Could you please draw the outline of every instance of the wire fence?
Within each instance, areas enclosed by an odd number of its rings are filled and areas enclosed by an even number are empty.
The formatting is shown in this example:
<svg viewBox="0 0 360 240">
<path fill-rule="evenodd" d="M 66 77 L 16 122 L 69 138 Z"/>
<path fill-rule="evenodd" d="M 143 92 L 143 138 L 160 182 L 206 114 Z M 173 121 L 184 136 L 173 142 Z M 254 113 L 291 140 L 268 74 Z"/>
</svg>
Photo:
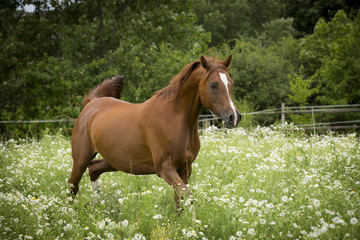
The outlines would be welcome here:
<svg viewBox="0 0 360 240">
<path fill-rule="evenodd" d="M 348 113 L 360 113 L 360 104 L 336 105 L 309 106 L 302 106 L 286 107 L 283 102 L 281 108 L 277 108 L 258 111 L 252 112 L 248 112 L 240 113 L 244 117 L 254 115 L 281 115 L 281 125 L 285 127 L 286 119 L 286 115 L 295 114 L 312 114 L 312 122 L 308 124 L 297 124 L 291 125 L 297 128 L 301 128 L 307 130 L 313 130 L 315 134 L 316 129 L 355 129 L 360 128 L 360 120 L 350 120 L 327 122 L 315 122 L 315 114 L 325 114 Z M 216 117 L 212 115 L 200 115 L 200 122 L 219 120 L 220 118 Z M 360 118 L 359 114 L 356 118 Z"/>
<path fill-rule="evenodd" d="M 51 119 L 47 120 L 8 120 L 0 121 L 0 124 L 18 123 L 59 123 L 72 122 L 76 122 L 76 119 L 60 119 L 52 120 L 54 119 Z"/>
<path fill-rule="evenodd" d="M 303 124 L 293 125 L 294 127 L 306 129 L 311 129 L 315 131 L 317 129 L 341 129 L 356 128 L 360 128 L 360 120 L 335 121 L 333 122 L 323 122 L 319 123 L 315 122 L 315 114 L 324 114 L 347 113 L 360 113 L 360 104 L 338 105 L 309 106 L 300 106 L 286 107 L 283 102 L 281 108 L 277 108 L 258 111 L 250 112 L 244 112 L 240 114 L 244 117 L 254 115 L 281 115 L 281 124 L 284 126 L 286 122 L 286 115 L 295 114 L 312 114 L 312 122 L 308 124 Z M 76 122 L 77 119 L 65 118 L 63 119 L 32 120 L 0 120 L 0 124 L 22 124 L 45 123 L 67 123 Z M 207 114 L 205 115 L 200 115 L 198 121 L 199 123 L 212 122 L 222 119 L 212 114 Z"/>
<path fill-rule="evenodd" d="M 347 120 L 341 121 L 323 122 L 317 123 L 315 120 L 315 114 L 333 114 L 356 113 L 360 113 L 360 104 L 336 105 L 311 106 L 297 107 L 286 107 L 284 103 L 282 103 L 281 110 L 281 122 L 284 127 L 286 115 L 291 114 L 311 114 L 312 123 L 307 124 L 303 124 L 295 125 L 295 127 L 300 128 L 307 130 L 312 130 L 315 135 L 317 130 L 324 129 L 328 130 L 349 129 L 355 129 L 360 128 L 359 124 L 360 120 L 356 119 L 357 120 Z M 359 114 L 355 117 L 359 118 Z"/>
</svg>

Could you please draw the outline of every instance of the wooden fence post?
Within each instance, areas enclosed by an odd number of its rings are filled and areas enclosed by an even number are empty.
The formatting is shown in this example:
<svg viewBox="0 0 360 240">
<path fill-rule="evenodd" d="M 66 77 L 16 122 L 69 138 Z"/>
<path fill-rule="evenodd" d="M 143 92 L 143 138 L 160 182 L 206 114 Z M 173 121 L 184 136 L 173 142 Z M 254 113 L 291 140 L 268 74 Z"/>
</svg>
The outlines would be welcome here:
<svg viewBox="0 0 360 240">
<path fill-rule="evenodd" d="M 312 114 L 313 127 L 314 135 L 316 135 L 316 131 L 315 128 L 316 130 L 315 123 L 314 110 L 315 109 L 311 108 Z"/>
<path fill-rule="evenodd" d="M 283 127 L 285 124 L 285 103 L 282 103 L 281 108 L 281 121 Z"/>
</svg>

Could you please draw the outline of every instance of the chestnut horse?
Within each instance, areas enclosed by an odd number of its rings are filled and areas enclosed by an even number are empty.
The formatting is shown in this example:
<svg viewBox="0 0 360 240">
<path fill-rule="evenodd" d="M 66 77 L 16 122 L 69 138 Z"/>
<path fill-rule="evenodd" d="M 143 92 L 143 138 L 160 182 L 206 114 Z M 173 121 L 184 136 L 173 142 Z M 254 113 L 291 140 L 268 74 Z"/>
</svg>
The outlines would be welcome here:
<svg viewBox="0 0 360 240">
<path fill-rule="evenodd" d="M 69 181 L 71 193 L 75 196 L 79 189 L 78 185 L 86 169 L 89 168 L 90 179 L 94 187 L 98 182 L 98 178 L 102 173 L 112 171 L 121 171 L 138 175 L 145 174 L 156 174 L 174 188 L 176 208 L 179 208 L 179 197 L 183 197 L 183 194 L 191 194 L 187 187 L 188 181 L 192 171 L 192 164 L 201 148 L 198 133 L 198 118 L 202 106 L 204 106 L 223 119 L 227 128 L 234 128 L 239 124 L 241 116 L 232 99 L 231 93 L 233 82 L 230 78 L 228 71 L 232 58 L 231 54 L 225 61 L 219 61 L 206 57 L 201 56 L 200 61 L 196 61 L 185 66 L 178 75 L 173 78 L 169 85 L 156 93 L 148 100 L 140 104 L 134 104 L 115 99 L 120 97 L 123 85 L 122 77 L 118 76 L 105 81 L 93 90 L 84 100 L 85 106 L 77 120 L 72 134 L 72 149 L 73 165 L 71 177 Z M 94 159 L 97 153 L 101 154 L 104 159 Z"/>
</svg>

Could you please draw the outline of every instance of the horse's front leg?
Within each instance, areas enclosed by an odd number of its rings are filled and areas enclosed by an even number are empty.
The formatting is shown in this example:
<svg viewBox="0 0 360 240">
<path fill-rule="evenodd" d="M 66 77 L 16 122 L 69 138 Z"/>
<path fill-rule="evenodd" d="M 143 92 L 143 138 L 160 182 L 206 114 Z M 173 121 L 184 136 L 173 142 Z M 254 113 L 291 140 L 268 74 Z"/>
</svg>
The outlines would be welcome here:
<svg viewBox="0 0 360 240">
<path fill-rule="evenodd" d="M 191 193 L 188 189 L 185 182 L 182 179 L 176 169 L 172 166 L 170 161 L 166 161 L 161 165 L 161 169 L 159 170 L 158 175 L 165 180 L 168 184 L 174 188 L 175 192 L 175 202 L 176 208 L 177 210 L 181 210 L 180 205 L 180 198 L 183 198 L 185 194 L 186 195 L 191 195 Z"/>
<path fill-rule="evenodd" d="M 187 161 L 186 167 L 182 169 L 183 170 L 179 172 L 179 174 L 184 183 L 187 185 L 192 172 L 192 167 L 190 163 L 189 165 Z M 193 196 L 192 192 L 189 190 L 187 190 L 187 195 L 186 197 L 188 198 L 187 201 L 191 201 L 187 204 L 185 205 L 189 206 L 189 209 L 192 214 L 194 219 L 196 219 L 196 213 L 194 208 L 192 196 Z M 182 199 L 184 199 L 184 196 L 178 196 Z M 175 192 L 175 196 L 176 198 L 176 194 Z"/>
</svg>

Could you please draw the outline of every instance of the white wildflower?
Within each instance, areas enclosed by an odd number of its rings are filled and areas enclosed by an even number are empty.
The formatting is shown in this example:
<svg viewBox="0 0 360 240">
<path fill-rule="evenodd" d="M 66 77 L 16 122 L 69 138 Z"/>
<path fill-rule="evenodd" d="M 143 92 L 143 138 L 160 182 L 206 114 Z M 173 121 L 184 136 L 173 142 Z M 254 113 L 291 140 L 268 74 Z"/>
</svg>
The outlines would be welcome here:
<svg viewBox="0 0 360 240">
<path fill-rule="evenodd" d="M 100 229 L 104 229 L 106 225 L 105 226 L 105 221 L 104 220 L 99 223 L 99 227 Z"/>
<path fill-rule="evenodd" d="M 161 219 L 162 217 L 162 215 L 160 214 L 156 214 L 158 215 L 154 215 L 153 218 L 154 219 Z"/>
<path fill-rule="evenodd" d="M 67 225 L 62 228 L 66 231 L 69 230 L 71 230 L 73 228 L 71 224 L 67 224 Z"/>
<path fill-rule="evenodd" d="M 332 221 L 336 224 L 340 224 L 345 225 L 345 221 L 339 217 L 336 217 L 332 218 Z"/>
<path fill-rule="evenodd" d="M 134 238 L 131 239 L 133 240 L 146 240 L 145 236 L 144 236 L 140 233 L 136 233 L 134 237 Z"/>
<path fill-rule="evenodd" d="M 186 234 L 184 235 L 189 238 L 192 237 L 196 237 L 197 235 L 195 230 L 188 230 L 186 231 L 185 229 Z M 184 234 L 184 231 L 183 232 Z"/>
<path fill-rule="evenodd" d="M 320 205 L 320 200 L 316 199 L 313 199 L 313 204 L 317 209 Z"/>
<path fill-rule="evenodd" d="M 286 196 L 284 196 L 280 199 L 284 202 L 286 202 L 288 199 L 288 197 Z"/>
<path fill-rule="evenodd" d="M 127 227 L 129 223 L 128 220 L 123 220 L 121 223 L 122 226 Z"/>
<path fill-rule="evenodd" d="M 255 233 L 255 232 L 254 228 L 249 228 L 247 233 L 251 235 L 254 235 Z"/>
<path fill-rule="evenodd" d="M 353 218 L 350 219 L 350 223 L 353 225 L 355 225 L 359 222 L 358 221 L 357 219 L 353 217 Z"/>
</svg>

